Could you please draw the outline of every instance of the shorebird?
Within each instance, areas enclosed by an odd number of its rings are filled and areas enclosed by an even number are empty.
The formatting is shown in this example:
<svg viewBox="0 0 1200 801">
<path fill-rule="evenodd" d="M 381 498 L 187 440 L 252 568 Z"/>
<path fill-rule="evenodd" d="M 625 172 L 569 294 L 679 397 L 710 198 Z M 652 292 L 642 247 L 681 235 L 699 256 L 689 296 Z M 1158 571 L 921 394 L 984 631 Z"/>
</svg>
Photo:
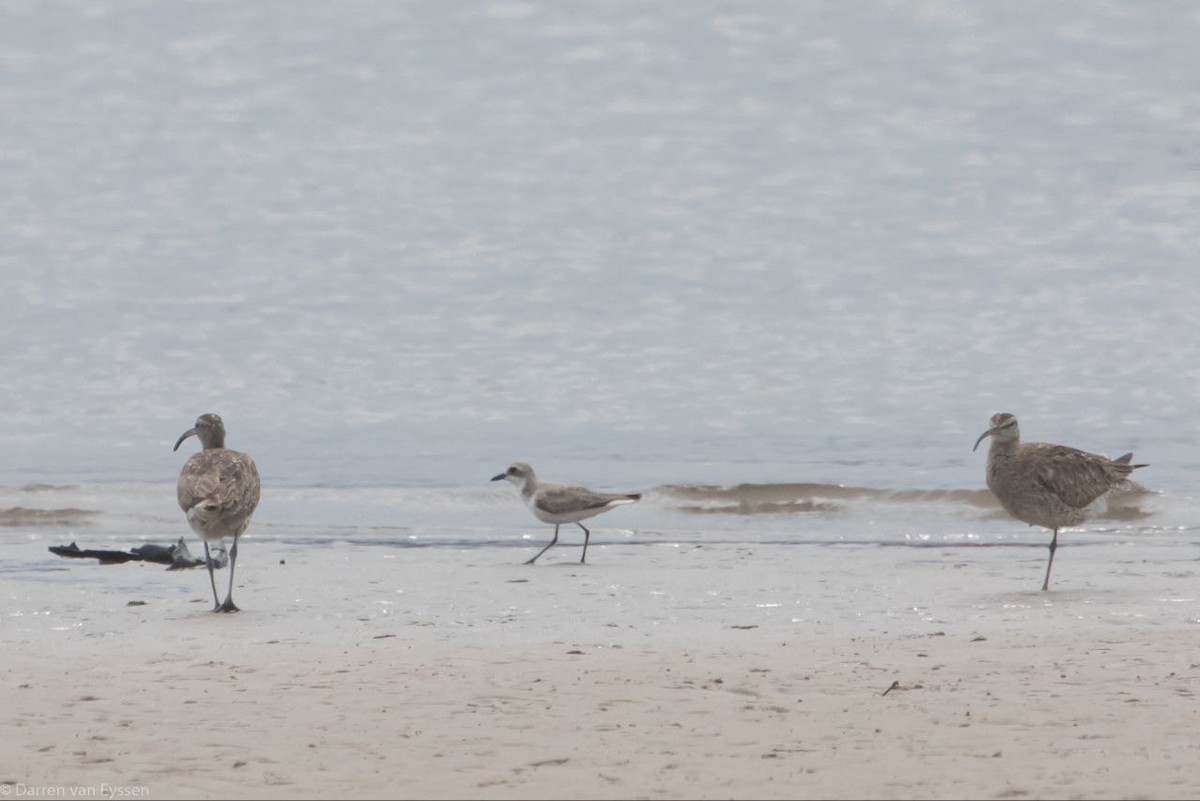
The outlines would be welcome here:
<svg viewBox="0 0 1200 801">
<path fill-rule="evenodd" d="M 1147 464 L 1132 464 L 1132 452 L 1115 459 L 1066 446 L 1040 443 L 1021 443 L 1017 417 L 1008 413 L 997 413 L 990 418 L 990 428 L 981 434 L 973 450 L 987 437 L 992 438 L 988 456 L 986 483 L 1006 511 L 1022 522 L 1047 528 L 1053 531 L 1045 577 L 1041 590 L 1047 591 L 1060 528 L 1079 525 L 1094 512 L 1102 510 L 1105 500 L 1112 489 L 1125 486 L 1129 473 Z"/>
<path fill-rule="evenodd" d="M 260 498 L 261 482 L 254 460 L 248 455 L 225 447 L 225 429 L 221 416 L 207 412 L 198 418 L 194 427 L 183 433 L 176 442 L 173 450 L 177 451 L 183 441 L 195 434 L 204 448 L 189 458 L 182 468 L 177 487 L 177 497 L 191 527 L 202 539 L 217 613 L 240 611 L 231 598 L 239 537 L 246 529 Z M 229 586 L 224 602 L 218 601 L 209 542 L 214 541 L 222 547 L 226 536 L 232 536 L 233 543 L 229 553 Z"/>
<path fill-rule="evenodd" d="M 554 538 L 525 564 L 533 564 L 547 550 L 557 543 L 560 524 L 575 523 L 585 532 L 585 542 L 580 562 L 585 563 L 590 532 L 580 521 L 594 516 L 620 505 L 633 503 L 641 499 L 641 493 L 600 493 L 580 486 L 539 483 L 532 467 L 524 462 L 516 462 L 509 466 L 506 471 L 493 477 L 491 481 L 506 480 L 518 487 L 524 502 L 537 518 L 543 522 L 555 524 Z"/>
</svg>

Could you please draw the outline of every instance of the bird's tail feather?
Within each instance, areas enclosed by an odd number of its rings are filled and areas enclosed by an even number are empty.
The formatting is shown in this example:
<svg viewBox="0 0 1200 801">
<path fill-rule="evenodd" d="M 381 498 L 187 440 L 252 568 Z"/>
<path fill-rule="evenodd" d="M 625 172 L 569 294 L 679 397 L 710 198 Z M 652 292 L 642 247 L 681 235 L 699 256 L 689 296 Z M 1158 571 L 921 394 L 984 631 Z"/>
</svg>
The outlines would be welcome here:
<svg viewBox="0 0 1200 801">
<path fill-rule="evenodd" d="M 1120 464 L 1128 466 L 1130 471 L 1140 468 L 1149 466 L 1149 464 L 1131 464 L 1133 453 L 1129 452 L 1112 461 Z"/>
</svg>

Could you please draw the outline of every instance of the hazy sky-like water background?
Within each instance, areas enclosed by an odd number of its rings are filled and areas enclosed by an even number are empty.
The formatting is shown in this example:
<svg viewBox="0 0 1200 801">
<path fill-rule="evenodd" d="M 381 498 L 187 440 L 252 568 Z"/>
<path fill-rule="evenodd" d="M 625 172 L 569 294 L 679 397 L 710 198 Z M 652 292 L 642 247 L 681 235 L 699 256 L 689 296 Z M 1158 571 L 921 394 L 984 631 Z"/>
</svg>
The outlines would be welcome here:
<svg viewBox="0 0 1200 801">
<path fill-rule="evenodd" d="M 1200 166 L 1200 9 L 1190 3 L 529 3 L 101 2 L 0 4 L 0 337 L 3 348 L 0 484 L 173 482 L 183 458 L 170 445 L 203 411 L 223 414 L 231 445 L 254 453 L 268 487 L 476 487 L 515 458 L 532 462 L 544 476 L 605 486 L 805 481 L 901 488 L 982 488 L 984 456 L 969 449 L 994 411 L 1017 413 L 1026 436 L 1151 462 L 1138 476 L 1152 488 L 1191 493 L 1200 473 L 1197 438 Z"/>
</svg>

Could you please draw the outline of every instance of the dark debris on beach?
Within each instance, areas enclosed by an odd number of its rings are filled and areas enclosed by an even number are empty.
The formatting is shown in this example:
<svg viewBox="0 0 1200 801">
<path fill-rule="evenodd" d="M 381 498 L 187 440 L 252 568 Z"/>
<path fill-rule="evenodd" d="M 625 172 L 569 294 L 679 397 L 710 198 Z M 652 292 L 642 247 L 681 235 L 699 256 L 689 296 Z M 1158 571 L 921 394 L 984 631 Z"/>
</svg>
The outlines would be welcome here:
<svg viewBox="0 0 1200 801">
<path fill-rule="evenodd" d="M 80 549 L 74 541 L 68 546 L 49 546 L 48 550 L 61 557 L 70 558 L 95 558 L 101 564 L 117 564 L 133 561 L 143 561 L 169 565 L 167 570 L 187 569 L 205 565 L 205 560 L 196 558 L 189 551 L 184 541 L 181 537 L 174 545 L 168 546 L 145 544 L 128 550 Z M 213 568 L 223 567 L 225 562 L 218 558 L 213 560 Z"/>
</svg>

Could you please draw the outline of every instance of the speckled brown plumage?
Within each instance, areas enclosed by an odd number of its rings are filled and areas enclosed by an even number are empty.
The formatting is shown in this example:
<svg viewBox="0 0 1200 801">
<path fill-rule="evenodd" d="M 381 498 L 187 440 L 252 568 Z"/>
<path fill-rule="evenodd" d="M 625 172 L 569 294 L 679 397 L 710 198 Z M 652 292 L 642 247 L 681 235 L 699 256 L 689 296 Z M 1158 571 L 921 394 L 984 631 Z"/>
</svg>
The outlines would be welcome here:
<svg viewBox="0 0 1200 801">
<path fill-rule="evenodd" d="M 1079 525 L 1100 508 L 1111 490 L 1123 486 L 1133 470 L 1148 465 L 1131 463 L 1132 453 L 1115 459 L 1065 446 L 1040 443 L 1021 443 L 1018 422 L 1013 414 L 999 413 L 990 418 L 991 427 L 980 436 L 975 447 L 985 438 L 992 437 L 987 466 L 987 485 L 1005 510 L 1022 522 L 1051 529 L 1054 533 L 1050 546 L 1050 557 L 1042 589 L 1047 591 L 1050 572 L 1057 543 L 1057 532 L 1062 527 Z"/>
<path fill-rule="evenodd" d="M 209 413 L 197 419 L 195 427 L 181 435 L 175 445 L 175 451 L 187 437 L 195 435 L 200 439 L 203 449 L 189 458 L 182 468 L 177 487 L 177 497 L 191 527 L 202 539 L 216 606 L 214 611 L 232 612 L 238 610 L 231 597 L 239 537 L 244 533 L 260 499 L 261 481 L 254 460 L 247 454 L 224 447 L 225 431 L 223 421 L 218 415 Z M 229 552 L 230 562 L 229 588 L 224 603 L 218 601 L 209 546 L 210 541 L 223 544 L 224 537 L 233 537 L 233 544 Z"/>
</svg>

